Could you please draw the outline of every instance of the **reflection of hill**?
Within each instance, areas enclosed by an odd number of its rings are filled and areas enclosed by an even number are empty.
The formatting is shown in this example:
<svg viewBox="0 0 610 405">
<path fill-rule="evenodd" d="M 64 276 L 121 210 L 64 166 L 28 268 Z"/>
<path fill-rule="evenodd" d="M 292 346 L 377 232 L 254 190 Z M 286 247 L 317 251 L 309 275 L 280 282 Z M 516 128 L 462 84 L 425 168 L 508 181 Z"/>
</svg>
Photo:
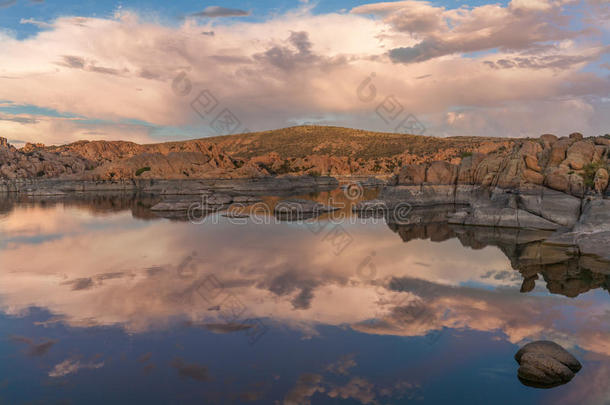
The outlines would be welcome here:
<svg viewBox="0 0 610 405">
<path fill-rule="evenodd" d="M 534 289 L 536 280 L 543 279 L 549 292 L 571 297 L 599 288 L 610 290 L 610 263 L 591 256 L 581 255 L 574 246 L 552 245 L 544 242 L 552 233 L 520 229 L 484 227 L 469 227 L 450 225 L 443 221 L 442 212 L 450 212 L 450 207 L 413 211 L 420 218 L 411 225 L 401 225 L 389 224 L 388 226 L 406 242 L 415 239 L 428 239 L 434 242 L 441 242 L 455 237 L 465 246 L 474 249 L 481 249 L 487 246 L 496 246 L 510 259 L 512 267 L 523 276 L 522 292 L 527 293 Z"/>
<path fill-rule="evenodd" d="M 0 219 L 5 217 L 9 215 L 12 210 L 14 206 L 11 202 L 4 198 L 0 197 Z"/>
<path fill-rule="evenodd" d="M 60 204 L 66 207 L 74 207 L 82 209 L 92 213 L 100 215 L 125 211 L 131 211 L 134 218 L 148 220 L 159 219 L 159 217 L 150 211 L 150 207 L 159 201 L 159 197 L 138 194 L 136 193 L 114 192 L 106 192 L 102 193 L 72 193 L 65 196 L 61 195 L 51 196 L 31 196 L 13 193 L 7 194 L 0 194 L 0 215 L 11 212 L 16 206 L 26 207 L 29 206 L 52 206 Z"/>
</svg>

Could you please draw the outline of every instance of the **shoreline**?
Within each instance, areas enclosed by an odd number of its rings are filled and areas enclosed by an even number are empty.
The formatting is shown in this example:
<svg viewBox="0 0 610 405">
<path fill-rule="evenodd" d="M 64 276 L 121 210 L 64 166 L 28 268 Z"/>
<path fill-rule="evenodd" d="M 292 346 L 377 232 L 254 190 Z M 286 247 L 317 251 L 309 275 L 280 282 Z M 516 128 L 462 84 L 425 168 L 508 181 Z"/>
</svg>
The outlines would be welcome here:
<svg viewBox="0 0 610 405">
<path fill-rule="evenodd" d="M 36 179 L 0 180 L 0 193 L 12 193 L 36 196 L 64 195 L 72 193 L 121 192 L 135 192 L 156 195 L 197 195 L 208 190 L 233 192 L 238 193 L 263 193 L 272 190 L 280 192 L 290 192 L 310 189 L 314 191 L 320 189 L 335 188 L 340 185 L 336 178 L 325 176 L 316 177 L 310 176 L 287 176 L 281 177 L 243 178 L 233 179 L 220 178 L 214 179 L 139 179 L 108 181 L 104 180 L 43 179 Z"/>
<path fill-rule="evenodd" d="M 0 195 L 9 195 L 31 197 L 65 197 L 111 193 L 143 195 L 164 199 L 165 196 L 186 201 L 207 193 L 236 196 L 261 196 L 265 195 L 286 196 L 334 190 L 350 182 L 357 184 L 362 188 L 381 188 L 376 200 L 360 202 L 355 211 L 365 213 L 381 201 L 388 210 L 400 204 L 407 204 L 419 211 L 434 211 L 434 207 L 452 204 L 456 209 L 439 219 L 451 225 L 495 229 L 519 229 L 553 232 L 542 244 L 548 247 L 572 247 L 574 257 L 594 256 L 610 263 L 610 253 L 603 247 L 610 245 L 610 200 L 604 195 L 578 197 L 542 186 L 504 189 L 490 186 L 458 184 L 448 185 L 384 185 L 381 180 L 343 177 L 339 180 L 328 176 L 286 176 L 242 179 L 142 179 L 111 181 L 100 181 L 57 179 L 0 180 Z M 541 252 L 539 259 L 544 262 L 545 258 Z"/>
</svg>

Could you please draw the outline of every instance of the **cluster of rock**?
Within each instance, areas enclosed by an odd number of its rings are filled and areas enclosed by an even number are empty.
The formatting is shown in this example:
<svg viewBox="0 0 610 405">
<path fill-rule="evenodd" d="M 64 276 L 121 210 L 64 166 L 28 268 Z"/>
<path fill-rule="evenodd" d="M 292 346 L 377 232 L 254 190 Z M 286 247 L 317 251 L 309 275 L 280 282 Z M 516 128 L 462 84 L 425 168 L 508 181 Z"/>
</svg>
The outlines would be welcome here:
<svg viewBox="0 0 610 405">
<path fill-rule="evenodd" d="M 255 167 L 245 166 L 242 161 L 233 158 L 224 152 L 215 144 L 199 140 L 142 145 L 130 142 L 116 141 L 82 141 L 68 145 L 53 147 L 52 150 L 68 151 L 95 161 L 98 167 L 88 173 L 83 173 L 82 178 L 90 180 L 111 180 L 141 178 L 160 179 L 256 177 L 262 175 Z"/>
<path fill-rule="evenodd" d="M 558 138 L 552 135 L 545 135 L 535 140 L 529 139 L 514 143 L 512 150 L 498 151 L 487 154 L 474 153 L 470 156 L 465 156 L 459 164 L 440 161 L 424 164 L 406 165 L 389 183 L 379 196 L 389 206 L 405 202 L 415 206 L 427 207 L 442 204 L 459 205 L 463 207 L 448 215 L 446 219 L 450 224 L 507 228 L 524 228 L 557 232 L 543 242 L 549 246 L 574 246 L 577 254 L 597 256 L 610 261 L 610 254 L 606 248 L 610 243 L 610 200 L 604 199 L 608 194 L 608 167 L 610 139 L 602 137 L 584 139 L 581 134 L 575 133 L 568 137 Z"/>
<path fill-rule="evenodd" d="M 587 192 L 593 190 L 601 195 L 608 189 L 608 154 L 610 139 L 605 137 L 590 138 L 584 139 L 580 133 L 574 133 L 567 137 L 561 138 L 548 134 L 534 140 L 515 141 L 510 150 L 499 150 L 485 154 L 476 152 L 464 157 L 458 165 L 445 161 L 437 161 L 425 164 L 413 164 L 404 166 L 396 176 L 390 181 L 389 185 L 420 185 L 424 184 L 443 185 L 478 185 L 508 189 L 513 189 L 531 186 L 543 186 L 582 198 Z"/>
<path fill-rule="evenodd" d="M 247 178 L 264 176 L 265 172 L 256 165 L 245 163 L 226 154 L 215 144 L 198 140 L 158 144 L 140 145 L 132 142 L 116 141 L 81 141 L 67 145 L 49 146 L 28 143 L 22 149 L 17 149 L 9 144 L 5 138 L 0 138 L 0 178 L 11 179 L 52 178 L 105 181 L 129 180 L 138 178 L 153 179 Z"/>
<path fill-rule="evenodd" d="M 6 138 L 0 138 L 0 178 L 13 179 L 69 176 L 76 173 L 84 173 L 96 166 L 95 162 L 73 153 L 67 152 L 54 152 L 46 150 L 39 145 L 27 144 L 23 149 L 19 150 L 10 145 Z"/>
</svg>

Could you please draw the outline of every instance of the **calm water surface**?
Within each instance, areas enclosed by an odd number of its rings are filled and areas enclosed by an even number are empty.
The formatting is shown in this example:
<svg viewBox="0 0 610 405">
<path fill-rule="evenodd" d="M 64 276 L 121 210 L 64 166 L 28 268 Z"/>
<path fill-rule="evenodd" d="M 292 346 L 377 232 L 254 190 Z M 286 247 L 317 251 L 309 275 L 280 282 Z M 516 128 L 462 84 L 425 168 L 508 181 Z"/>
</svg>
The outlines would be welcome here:
<svg viewBox="0 0 610 405">
<path fill-rule="evenodd" d="M 210 215 L 200 224 L 160 218 L 149 210 L 154 198 L 99 196 L 67 200 L 2 200 L 0 213 L 0 403 L 71 403 L 350 404 L 490 404 L 607 404 L 610 399 L 610 307 L 608 297 L 609 273 L 590 272 L 577 264 L 513 270 L 523 264 L 523 252 L 532 245 L 506 242 L 513 231 L 494 232 L 484 228 L 456 228 L 440 223 L 391 225 L 382 219 L 348 217 L 338 224 L 327 217 L 303 223 L 226 218 L 219 214 Z M 524 342 L 546 338 L 562 344 L 584 363 L 582 371 L 567 385 L 548 390 L 529 388 L 519 382 L 514 354 Z M 320 201 L 346 201 L 340 190 L 307 196 Z M 271 206 L 278 198 L 264 198 Z"/>
</svg>

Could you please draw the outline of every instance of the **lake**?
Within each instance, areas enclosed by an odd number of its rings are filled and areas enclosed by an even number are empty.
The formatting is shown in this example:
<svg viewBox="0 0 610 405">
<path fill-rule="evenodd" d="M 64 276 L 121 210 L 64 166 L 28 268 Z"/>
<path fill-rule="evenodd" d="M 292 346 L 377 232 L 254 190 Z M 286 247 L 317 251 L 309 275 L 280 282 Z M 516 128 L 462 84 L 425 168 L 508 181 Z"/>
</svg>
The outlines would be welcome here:
<svg viewBox="0 0 610 405">
<path fill-rule="evenodd" d="M 133 195 L 98 195 L 38 198 L 10 196 L 0 197 L 0 403 L 64 403 L 349 404 L 516 404 L 606 404 L 610 395 L 610 301 L 608 297 L 609 273 L 592 272 L 575 259 L 548 265 L 526 263 L 528 250 L 537 243 L 537 236 L 521 230 L 457 227 L 435 220 L 446 207 L 411 210 L 412 221 L 396 224 L 377 217 L 361 218 L 351 213 L 350 203 L 375 197 L 375 189 L 353 197 L 339 189 L 299 197 L 344 206 L 339 215 L 324 215 L 317 219 L 289 221 L 262 214 L 231 218 L 218 211 L 194 221 L 160 217 L 149 209 L 159 198 Z M 556 341 L 581 360 L 583 368 L 570 383 L 551 389 L 530 388 L 519 382 L 514 354 L 524 343 L 544 339 Z M 281 197 L 264 197 L 262 203 L 272 208 Z"/>
</svg>

